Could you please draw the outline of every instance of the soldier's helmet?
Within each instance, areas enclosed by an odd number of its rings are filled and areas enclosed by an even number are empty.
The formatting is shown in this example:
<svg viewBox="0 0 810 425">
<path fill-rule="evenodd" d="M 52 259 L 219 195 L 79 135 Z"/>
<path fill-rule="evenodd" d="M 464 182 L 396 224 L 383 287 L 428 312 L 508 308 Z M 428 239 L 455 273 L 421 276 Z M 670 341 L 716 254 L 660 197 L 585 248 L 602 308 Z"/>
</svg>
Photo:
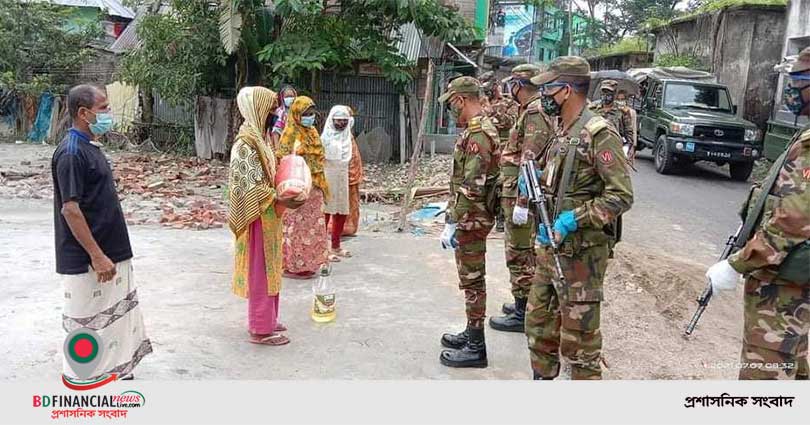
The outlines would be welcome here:
<svg viewBox="0 0 810 425">
<path fill-rule="evenodd" d="M 443 103 L 450 99 L 454 94 L 471 94 L 479 96 L 481 91 L 481 84 L 476 78 L 468 76 L 463 76 L 454 79 L 449 83 L 446 92 L 438 98 L 439 103 Z"/>
<path fill-rule="evenodd" d="M 590 65 L 584 58 L 576 56 L 562 56 L 555 59 L 549 66 L 548 70 L 536 76 L 531 79 L 531 83 L 538 86 L 552 82 L 564 76 L 580 77 L 590 79 Z"/>
</svg>

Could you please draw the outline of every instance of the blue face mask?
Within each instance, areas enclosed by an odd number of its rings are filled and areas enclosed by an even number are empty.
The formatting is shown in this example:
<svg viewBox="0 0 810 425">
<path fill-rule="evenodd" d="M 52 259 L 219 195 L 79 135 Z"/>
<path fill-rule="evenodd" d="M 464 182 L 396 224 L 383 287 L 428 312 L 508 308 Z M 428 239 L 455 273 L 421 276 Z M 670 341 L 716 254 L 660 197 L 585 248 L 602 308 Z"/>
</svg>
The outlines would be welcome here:
<svg viewBox="0 0 810 425">
<path fill-rule="evenodd" d="M 315 116 L 313 115 L 309 115 L 307 116 L 303 116 L 301 120 L 301 124 L 305 127 L 310 127 L 314 126 L 315 122 Z"/>
<path fill-rule="evenodd" d="M 293 103 L 295 98 L 293 97 L 284 97 L 283 100 L 284 104 L 286 108 L 290 108 Z"/>
<path fill-rule="evenodd" d="M 89 128 L 93 135 L 97 136 L 101 136 L 112 130 L 114 123 L 112 115 L 109 113 L 105 113 L 99 112 L 95 113 L 96 117 L 96 123 L 89 123 Z"/>
</svg>

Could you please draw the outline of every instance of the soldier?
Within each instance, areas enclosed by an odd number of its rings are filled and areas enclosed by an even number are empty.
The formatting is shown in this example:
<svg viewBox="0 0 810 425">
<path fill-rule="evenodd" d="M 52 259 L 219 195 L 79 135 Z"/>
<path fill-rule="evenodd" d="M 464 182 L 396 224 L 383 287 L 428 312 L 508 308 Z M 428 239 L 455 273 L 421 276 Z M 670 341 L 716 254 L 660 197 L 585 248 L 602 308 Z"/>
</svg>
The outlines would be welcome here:
<svg viewBox="0 0 810 425">
<path fill-rule="evenodd" d="M 609 255 L 616 238 L 618 216 L 630 208 L 633 198 L 629 169 L 623 155 L 620 138 L 608 121 L 587 109 L 587 94 L 590 82 L 589 63 L 580 57 L 566 56 L 555 59 L 548 70 L 532 79 L 532 83 L 541 87 L 543 110 L 554 122 L 554 135 L 538 161 L 538 168 L 543 170 L 540 181 L 547 193 L 554 234 L 548 236 L 542 227 L 538 233 L 538 274 L 532 283 L 526 315 L 526 330 L 534 379 L 553 379 L 559 375 L 561 354 L 572 367 L 572 379 L 601 379 L 601 353 L 602 339 L 600 331 L 601 302 L 603 298 L 603 283 Z M 561 281 L 549 273 L 552 255 L 549 237 L 555 237 L 560 244 L 560 258 L 565 280 Z"/>
<path fill-rule="evenodd" d="M 600 85 L 601 96 L 599 100 L 592 103 L 589 108 L 595 113 L 604 117 L 615 127 L 621 137 L 627 158 L 632 162 L 635 156 L 635 152 L 636 128 L 633 110 L 627 106 L 623 97 L 621 105 L 615 101 L 617 96 L 616 91 L 618 82 L 614 80 L 604 80 Z"/>
<path fill-rule="evenodd" d="M 448 367 L 486 367 L 488 363 L 483 329 L 486 303 L 485 268 L 486 239 L 494 223 L 495 191 L 498 180 L 498 133 L 490 118 L 484 115 L 480 101 L 480 83 L 474 78 L 465 76 L 452 80 L 445 94 L 439 98 L 439 102 L 446 103 L 459 124 L 466 125 L 466 129 L 458 138 L 455 147 L 447 220 L 441 239 L 443 248 L 454 248 L 461 289 L 465 296 L 467 328 L 459 334 L 444 334 L 441 339 L 442 345 L 451 349 L 441 351 L 440 362 Z"/>
<path fill-rule="evenodd" d="M 499 133 L 499 151 L 507 141 L 509 136 L 509 132 L 517 118 L 519 105 L 515 101 L 508 97 L 502 95 L 499 84 L 495 77 L 494 72 L 490 71 L 481 75 L 481 79 L 485 102 L 482 102 L 484 113 L 493 120 L 492 121 Z M 505 228 L 504 210 L 499 206 L 497 215 L 496 228 L 496 232 L 504 232 Z"/>
<path fill-rule="evenodd" d="M 771 183 L 769 192 L 763 196 L 764 187 L 755 188 L 743 208 L 746 223 L 754 226 L 750 237 L 742 248 L 727 259 L 712 266 L 706 274 L 714 290 L 734 289 L 741 276 L 746 276 L 744 287 L 744 321 L 740 379 L 808 379 L 808 331 L 810 327 L 810 231 L 810 125 L 796 133 L 783 155 L 774 163 L 765 181 Z M 784 104 L 796 115 L 810 116 L 810 48 L 806 48 L 800 54 L 787 76 L 789 82 L 783 93 Z M 764 203 L 757 203 L 765 195 Z"/>
<path fill-rule="evenodd" d="M 520 115 L 503 148 L 501 159 L 501 208 L 506 218 L 505 235 L 505 256 L 510 275 L 511 291 L 515 300 L 514 304 L 504 304 L 502 308 L 505 315 L 491 318 L 490 325 L 493 329 L 510 332 L 524 332 L 524 323 L 526 304 L 535 266 L 534 251 L 534 217 L 530 215 L 525 199 L 518 205 L 518 183 L 519 167 L 526 139 L 538 138 L 540 132 L 547 127 L 540 111 L 540 96 L 537 86 L 531 83 L 530 79 L 541 72 L 541 68 L 531 63 L 515 66 L 510 77 L 504 80 L 508 85 L 510 93 L 520 104 Z"/>
</svg>

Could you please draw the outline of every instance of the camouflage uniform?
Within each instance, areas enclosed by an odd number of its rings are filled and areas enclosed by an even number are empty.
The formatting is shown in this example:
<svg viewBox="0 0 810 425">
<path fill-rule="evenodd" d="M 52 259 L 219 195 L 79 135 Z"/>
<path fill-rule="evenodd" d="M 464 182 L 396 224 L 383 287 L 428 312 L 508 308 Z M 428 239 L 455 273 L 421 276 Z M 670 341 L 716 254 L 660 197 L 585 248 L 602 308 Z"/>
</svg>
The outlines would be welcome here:
<svg viewBox="0 0 810 425">
<path fill-rule="evenodd" d="M 532 284 L 526 315 L 526 329 L 532 368 L 536 377 L 551 379 L 559 375 L 560 353 L 572 367 L 572 379 L 601 379 L 601 353 L 602 339 L 600 329 L 601 303 L 603 296 L 603 282 L 614 237 L 616 218 L 629 209 L 634 199 L 629 171 L 618 135 L 607 121 L 586 109 L 565 135 L 559 126 L 555 126 L 556 135 L 538 161 L 538 168 L 544 170 L 541 182 L 547 194 L 550 213 L 573 210 L 578 227 L 576 231 L 568 235 L 561 245 L 561 262 L 567 285 L 563 287 L 552 271 L 552 251 L 550 247 L 538 247 L 537 274 Z M 588 76 L 587 62 L 580 58 L 560 57 L 553 62 L 548 72 L 537 77 L 538 82 L 555 80 L 565 70 L 573 68 L 579 75 Z M 569 185 L 561 205 L 555 205 L 558 188 L 561 182 L 567 149 L 577 149 Z"/>
<path fill-rule="evenodd" d="M 609 107 L 603 105 L 601 100 L 590 103 L 590 110 L 607 119 L 614 127 L 622 138 L 624 144 L 634 145 L 636 138 L 636 130 L 632 110 L 626 106 L 621 106 L 614 103 Z M 616 82 L 612 80 L 604 80 L 600 86 L 600 90 L 607 90 L 615 92 Z"/>
<path fill-rule="evenodd" d="M 509 137 L 510 130 L 513 126 L 518 116 L 519 108 L 519 104 L 510 98 L 503 96 L 494 101 L 490 100 L 484 108 L 484 112 L 492 121 L 498 131 L 500 142 L 501 149 L 502 145 Z"/>
<path fill-rule="evenodd" d="M 792 249 L 810 238 L 810 126 L 796 134 L 788 148 L 787 158 L 783 167 L 773 166 L 770 172 L 780 174 L 770 194 L 773 198 L 766 201 L 759 224 L 755 228 L 755 233 L 742 249 L 729 258 L 729 264 L 737 271 L 746 275 L 744 302 L 744 328 L 741 361 L 744 366 L 739 373 L 739 379 L 793 379 L 798 376 L 807 380 L 808 372 L 808 332 L 810 328 L 810 286 L 787 281 L 777 278 L 777 269 Z"/>
<path fill-rule="evenodd" d="M 461 289 L 464 293 L 468 328 L 483 328 L 486 307 L 485 268 L 486 239 L 494 224 L 494 193 L 498 178 L 498 169 L 497 130 L 489 117 L 479 116 L 471 119 L 457 140 L 455 146 L 450 190 L 451 200 L 448 208 L 450 221 L 457 223 L 456 237 L 458 244 L 455 254 Z"/>
<path fill-rule="evenodd" d="M 527 298 L 534 271 L 534 243 L 535 227 L 534 218 L 530 213 L 528 222 L 523 225 L 515 225 L 511 219 L 518 196 L 518 179 L 520 162 L 523 152 L 523 144 L 529 138 L 540 136 L 534 133 L 545 127 L 543 118 L 540 113 L 539 95 L 524 107 L 520 108 L 520 113 L 515 125 L 510 132 L 508 140 L 504 144 L 500 160 L 502 189 L 501 194 L 501 207 L 506 219 L 505 234 L 505 260 L 510 273 L 511 292 L 516 299 Z M 527 79 L 540 73 L 540 67 L 532 65 L 519 65 L 513 69 L 513 76 L 520 76 Z"/>
</svg>

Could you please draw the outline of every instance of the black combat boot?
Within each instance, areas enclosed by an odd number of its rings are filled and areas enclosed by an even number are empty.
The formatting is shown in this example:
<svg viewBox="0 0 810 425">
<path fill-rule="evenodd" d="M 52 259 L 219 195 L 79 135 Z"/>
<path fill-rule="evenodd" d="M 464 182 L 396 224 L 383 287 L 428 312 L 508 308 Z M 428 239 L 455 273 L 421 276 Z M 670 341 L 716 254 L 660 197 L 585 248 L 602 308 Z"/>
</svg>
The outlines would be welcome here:
<svg viewBox="0 0 810 425">
<path fill-rule="evenodd" d="M 508 332 L 518 332 L 523 333 L 524 331 L 525 313 L 527 301 L 526 298 L 515 298 L 515 310 L 510 314 L 503 316 L 490 318 L 489 324 L 493 329 Z"/>
<path fill-rule="evenodd" d="M 457 368 L 484 368 L 488 366 L 486 347 L 484 337 L 484 329 L 478 329 L 470 328 L 468 331 L 469 338 L 467 342 L 461 349 L 455 350 L 445 350 L 440 353 L 440 362 L 445 366 Z"/>
<path fill-rule="evenodd" d="M 505 222 L 504 217 L 501 213 L 497 216 L 495 230 L 499 233 L 503 233 L 505 230 Z"/>
<path fill-rule="evenodd" d="M 447 333 L 443 334 L 441 341 L 441 345 L 447 348 L 456 349 L 460 349 L 465 346 L 469 338 L 469 327 L 461 332 L 457 334 L 453 334 Z"/>
<path fill-rule="evenodd" d="M 506 303 L 502 304 L 502 310 L 503 314 L 508 315 L 514 313 L 515 309 L 515 303 Z"/>
</svg>

